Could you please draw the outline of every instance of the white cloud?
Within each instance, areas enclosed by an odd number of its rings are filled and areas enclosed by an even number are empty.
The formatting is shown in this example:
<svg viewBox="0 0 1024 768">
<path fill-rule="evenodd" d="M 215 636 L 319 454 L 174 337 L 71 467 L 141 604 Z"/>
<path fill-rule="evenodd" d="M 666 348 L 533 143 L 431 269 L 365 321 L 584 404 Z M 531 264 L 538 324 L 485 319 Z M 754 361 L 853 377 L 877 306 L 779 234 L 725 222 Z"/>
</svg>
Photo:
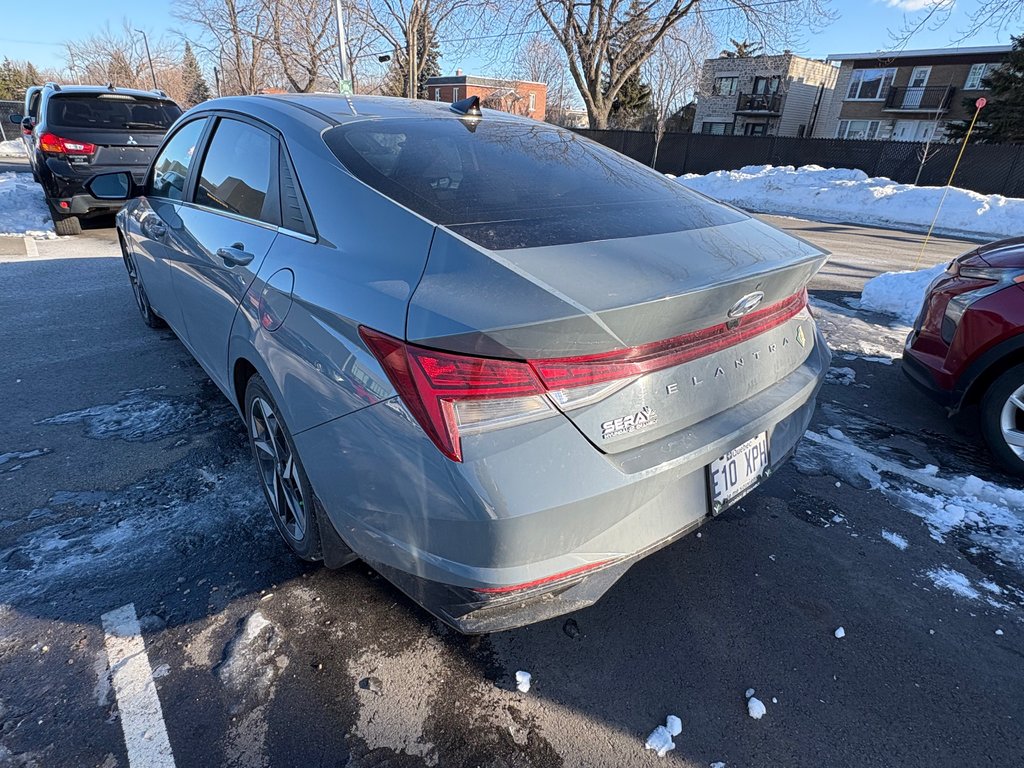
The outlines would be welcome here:
<svg viewBox="0 0 1024 768">
<path fill-rule="evenodd" d="M 887 5 L 906 12 L 916 12 L 924 10 L 950 8 L 955 4 L 955 0 L 885 0 Z"/>
</svg>

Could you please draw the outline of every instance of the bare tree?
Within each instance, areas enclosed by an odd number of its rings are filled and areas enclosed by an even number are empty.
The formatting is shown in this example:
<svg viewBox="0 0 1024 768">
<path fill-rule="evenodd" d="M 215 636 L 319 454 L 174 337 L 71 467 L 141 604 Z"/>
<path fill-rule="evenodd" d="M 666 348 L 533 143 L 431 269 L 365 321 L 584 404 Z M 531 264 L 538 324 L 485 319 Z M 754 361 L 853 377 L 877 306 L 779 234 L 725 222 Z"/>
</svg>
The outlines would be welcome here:
<svg viewBox="0 0 1024 768">
<path fill-rule="evenodd" d="M 179 0 L 173 13 L 181 20 L 195 25 L 203 30 L 202 38 L 192 44 L 218 67 L 220 74 L 221 92 L 225 94 L 251 94 L 276 81 L 271 45 L 267 42 L 272 36 L 264 5 L 264 0 Z"/>
<path fill-rule="evenodd" d="M 705 30 L 691 29 L 687 26 L 675 29 L 664 37 L 642 68 L 643 79 L 650 84 L 654 147 L 650 167 L 655 167 L 660 147 L 669 120 L 694 93 L 704 61 L 708 56 L 715 41 Z"/>
<path fill-rule="evenodd" d="M 955 8 L 967 13 L 967 24 L 960 29 L 955 41 L 962 42 L 983 31 L 993 31 L 1002 32 L 1019 28 L 1020 23 L 1024 20 L 1024 0 L 973 0 L 966 9 L 964 3 L 957 4 L 956 0 L 889 0 L 889 4 L 908 12 L 905 22 L 899 30 L 889 32 L 895 48 L 906 47 L 917 33 L 925 29 L 935 30 L 944 26 L 950 19 Z"/>
<path fill-rule="evenodd" d="M 84 39 L 65 43 L 65 58 L 76 79 L 84 83 L 111 83 L 117 86 L 140 88 L 152 88 L 149 64 L 141 37 L 126 20 L 120 29 L 114 29 L 108 25 L 100 32 Z M 180 79 L 173 76 L 178 67 L 178 59 L 172 46 L 161 38 L 150 35 L 149 39 L 153 65 L 158 84 L 166 90 Z"/>
<path fill-rule="evenodd" d="M 738 26 L 748 33 L 743 37 L 766 42 L 791 41 L 795 30 L 812 28 L 830 18 L 826 0 L 785 0 L 775 3 L 758 2 L 754 0 L 722 0 L 706 7 L 706 0 L 602 0 L 596 2 L 580 2 L 576 0 L 534 0 L 535 11 L 542 18 L 567 56 L 569 71 L 582 97 L 588 113 L 591 128 L 606 128 L 616 98 L 625 83 L 635 75 L 670 31 L 688 17 L 694 24 L 694 28 L 722 29 Z"/>
<path fill-rule="evenodd" d="M 310 92 L 319 85 L 330 68 L 330 63 L 337 58 L 337 39 L 335 13 L 335 3 L 331 0 L 260 0 L 265 23 L 262 29 L 252 31 L 252 35 L 262 34 L 260 42 L 268 46 L 280 71 L 291 90 L 298 92 Z"/>
<path fill-rule="evenodd" d="M 538 82 L 546 84 L 547 90 L 545 109 L 547 122 L 563 123 L 565 114 L 573 105 L 572 95 L 566 87 L 568 73 L 563 52 L 559 46 L 548 37 L 540 34 L 534 34 L 527 39 L 517 54 L 514 69 L 515 78 L 522 81 Z"/>
</svg>

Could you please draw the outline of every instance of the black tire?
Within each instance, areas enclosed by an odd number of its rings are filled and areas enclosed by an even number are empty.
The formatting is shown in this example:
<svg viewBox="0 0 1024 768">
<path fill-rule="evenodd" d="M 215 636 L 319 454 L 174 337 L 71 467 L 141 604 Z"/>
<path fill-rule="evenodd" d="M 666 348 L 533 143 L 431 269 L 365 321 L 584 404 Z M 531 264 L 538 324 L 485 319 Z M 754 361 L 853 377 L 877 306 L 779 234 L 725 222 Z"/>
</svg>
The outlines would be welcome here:
<svg viewBox="0 0 1024 768">
<path fill-rule="evenodd" d="M 41 185 L 41 180 L 37 172 L 34 167 L 33 167 L 31 171 L 34 183 L 40 183 Z"/>
<path fill-rule="evenodd" d="M 53 221 L 56 234 L 63 236 L 73 236 L 81 234 L 82 230 L 80 221 L 77 216 L 52 213 L 51 217 Z"/>
<path fill-rule="evenodd" d="M 150 304 L 133 256 L 127 252 L 122 241 L 121 244 L 122 255 L 139 311 L 145 324 L 151 328 L 157 329 L 166 327 L 166 322 L 155 312 Z"/>
<path fill-rule="evenodd" d="M 280 416 L 275 402 L 262 378 L 256 373 L 250 378 L 246 388 L 244 414 L 250 444 L 259 479 L 276 527 L 294 554 L 305 561 L 317 561 L 322 559 L 322 549 L 313 491 L 306 476 L 289 431 Z"/>
<path fill-rule="evenodd" d="M 1007 470 L 1014 474 L 1024 476 L 1024 446 L 1011 446 L 1007 439 L 1016 432 L 1024 440 L 1024 363 L 1009 369 L 999 376 L 989 387 L 981 400 L 981 424 L 984 437 L 994 455 Z"/>
</svg>

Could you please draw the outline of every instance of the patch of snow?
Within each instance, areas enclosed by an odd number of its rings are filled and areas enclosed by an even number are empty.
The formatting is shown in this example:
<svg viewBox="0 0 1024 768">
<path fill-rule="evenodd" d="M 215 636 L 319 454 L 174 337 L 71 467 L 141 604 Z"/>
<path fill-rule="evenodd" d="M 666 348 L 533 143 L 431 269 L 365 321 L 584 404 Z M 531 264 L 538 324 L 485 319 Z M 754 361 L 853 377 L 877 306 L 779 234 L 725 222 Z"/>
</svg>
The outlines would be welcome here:
<svg viewBox="0 0 1024 768">
<path fill-rule="evenodd" d="M 845 631 L 844 627 L 840 626 L 835 630 L 834 635 L 837 639 L 841 639 L 845 637 Z"/>
<path fill-rule="evenodd" d="M 921 309 L 927 288 L 937 277 L 945 272 L 948 262 L 944 262 L 929 268 L 915 271 L 885 272 L 868 281 L 863 288 L 860 303 L 861 308 L 894 316 L 908 325 L 912 325 Z"/>
<path fill-rule="evenodd" d="M 997 636 L 1003 636 L 1004 634 L 1003 630 L 1001 629 L 997 629 L 996 628 L 995 633 Z"/>
<path fill-rule="evenodd" d="M 856 379 L 856 373 L 854 369 L 847 367 L 831 367 L 827 372 L 825 382 L 843 386 L 849 386 L 855 383 Z"/>
<path fill-rule="evenodd" d="M 27 157 L 27 154 L 24 143 L 20 138 L 0 141 L 0 157 L 8 158 L 13 157 Z"/>
<path fill-rule="evenodd" d="M 0 172 L 0 236 L 23 236 L 56 238 L 51 217 L 41 187 L 32 180 L 31 174 L 26 173 Z"/>
<path fill-rule="evenodd" d="M 680 718 L 674 715 L 668 715 L 666 719 L 666 724 L 665 726 L 669 733 L 674 737 L 680 735 L 682 728 L 682 724 Z"/>
<path fill-rule="evenodd" d="M 766 714 L 766 707 L 757 697 L 750 697 L 747 702 L 748 714 L 752 719 L 759 720 Z"/>
<path fill-rule="evenodd" d="M 989 592 L 995 594 L 1000 595 L 1004 593 L 1004 590 L 997 584 L 988 580 L 979 580 L 979 586 Z"/>
<path fill-rule="evenodd" d="M 756 690 L 752 688 L 748 688 L 745 692 L 745 698 L 749 699 L 754 695 L 755 691 Z"/>
<path fill-rule="evenodd" d="M 906 539 L 902 536 L 894 532 L 882 529 L 881 536 L 887 541 L 900 550 L 903 551 L 907 549 L 909 545 Z"/>
<path fill-rule="evenodd" d="M 828 342 L 829 346 L 842 359 L 850 360 L 859 359 L 890 365 L 894 359 L 902 356 L 903 346 L 911 327 L 899 323 L 887 324 L 868 321 L 855 310 L 812 297 L 810 303 L 815 320 Z"/>
<path fill-rule="evenodd" d="M 663 757 L 670 751 L 675 750 L 675 744 L 672 738 L 672 735 L 666 727 L 659 725 L 654 729 L 645 742 L 645 749 L 655 751 L 659 757 Z"/>
<path fill-rule="evenodd" d="M 517 671 L 515 674 L 517 688 L 520 692 L 525 693 L 529 692 L 531 685 L 531 679 L 532 677 L 530 673 L 525 671 Z"/>
<path fill-rule="evenodd" d="M 710 764 L 709 768 L 726 768 L 726 763 L 721 761 L 717 761 Z"/>
<path fill-rule="evenodd" d="M 859 170 L 829 168 L 813 165 L 800 167 L 763 165 L 745 167 L 732 171 L 720 171 L 704 175 L 685 174 L 677 179 L 678 183 L 734 205 L 758 212 L 808 217 L 816 219 L 927 231 L 945 191 L 944 187 L 922 187 L 897 183 L 884 177 L 871 178 Z M 1018 235 L 1024 215 L 1024 200 L 996 195 L 985 195 L 958 188 L 949 188 L 935 232 L 939 233 L 996 239 Z"/>
<path fill-rule="evenodd" d="M 975 600 L 979 598 L 980 594 L 971 584 L 970 580 L 960 572 L 949 568 L 944 567 L 930 570 L 926 574 L 935 586 L 947 590 L 965 598 Z"/>
</svg>

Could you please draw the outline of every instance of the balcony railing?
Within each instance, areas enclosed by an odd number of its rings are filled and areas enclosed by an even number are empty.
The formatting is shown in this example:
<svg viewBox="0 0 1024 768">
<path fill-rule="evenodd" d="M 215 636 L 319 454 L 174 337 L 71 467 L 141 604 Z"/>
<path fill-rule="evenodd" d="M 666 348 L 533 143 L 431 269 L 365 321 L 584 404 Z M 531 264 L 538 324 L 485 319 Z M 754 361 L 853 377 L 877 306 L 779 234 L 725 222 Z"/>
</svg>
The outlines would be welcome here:
<svg viewBox="0 0 1024 768">
<path fill-rule="evenodd" d="M 885 111 L 928 112 L 944 112 L 948 110 L 956 88 L 950 85 L 944 86 L 911 86 L 891 87 L 888 92 L 884 107 Z"/>
<path fill-rule="evenodd" d="M 759 94 L 741 93 L 738 95 L 737 106 L 735 112 L 740 113 L 781 114 L 782 94 L 773 93 Z"/>
</svg>

